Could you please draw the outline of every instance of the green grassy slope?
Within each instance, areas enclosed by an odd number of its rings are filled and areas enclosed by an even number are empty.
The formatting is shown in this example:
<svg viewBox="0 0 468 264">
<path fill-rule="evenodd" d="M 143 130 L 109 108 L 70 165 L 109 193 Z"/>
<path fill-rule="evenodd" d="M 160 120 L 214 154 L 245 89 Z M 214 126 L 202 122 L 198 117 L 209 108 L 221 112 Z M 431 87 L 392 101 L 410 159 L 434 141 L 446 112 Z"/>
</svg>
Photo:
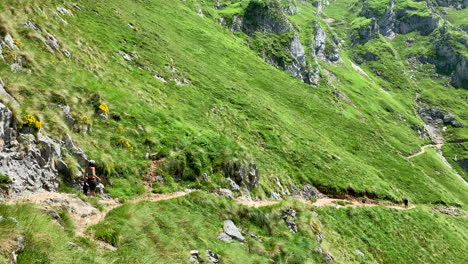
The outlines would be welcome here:
<svg viewBox="0 0 468 264">
<path fill-rule="evenodd" d="M 318 88 L 304 84 L 289 74 L 266 63 L 246 44 L 250 42 L 244 33 L 233 33 L 215 22 L 222 16 L 231 17 L 242 12 L 250 1 L 231 1 L 226 9 L 214 10 L 214 1 L 124 0 L 106 1 L 84 0 L 75 1 L 80 8 L 74 8 L 71 1 L 53 0 L 8 0 L 0 2 L 0 36 L 7 32 L 15 38 L 21 50 L 8 54 L 0 65 L 0 75 L 8 90 L 22 105 L 14 109 L 17 115 L 32 113 L 42 121 L 42 132 L 59 138 L 68 132 L 90 158 L 97 160 L 99 172 L 109 181 L 107 188 L 112 196 L 127 197 L 144 192 L 142 181 L 151 163 L 144 154 L 156 152 L 164 161 L 158 171 L 166 180 L 166 186 L 158 191 L 189 187 L 205 190 L 229 186 L 222 171 L 225 164 L 255 161 L 260 170 L 260 185 L 252 194 L 266 199 L 272 191 L 279 191 L 276 178 L 286 187 L 310 183 L 331 194 L 343 192 L 399 201 L 405 196 L 415 203 L 437 203 L 467 206 L 467 188 L 432 150 L 412 159 L 404 158 L 430 142 L 419 137 L 416 129 L 424 124 L 416 112 L 416 93 L 422 102 L 454 112 L 460 122 L 467 126 L 466 90 L 447 87 L 448 77 L 436 75 L 430 65 L 410 62 L 412 56 L 431 55 L 430 36 L 422 36 L 414 32 L 391 39 L 379 37 L 363 45 L 353 46 L 348 35 L 359 20 L 360 1 L 335 0 L 317 18 L 316 9 L 310 2 L 297 4 L 301 13 L 288 17 L 297 28 L 307 52 L 316 21 L 330 36 L 335 34 L 344 40 L 340 47 L 341 64 L 334 65 L 319 61 L 321 80 Z M 313 226 L 318 225 L 325 236 L 322 248 L 332 253 L 338 263 L 396 263 L 411 262 L 434 263 L 466 263 L 467 218 L 447 217 L 431 211 L 423 205 L 411 211 L 397 211 L 385 208 L 319 209 L 288 201 L 271 208 L 246 208 L 218 197 L 196 192 L 185 197 L 156 203 L 127 204 L 111 211 L 104 221 L 88 230 L 89 234 L 117 246 L 116 252 L 101 251 L 90 240 L 74 237 L 72 224 L 66 220 L 62 230 L 47 216 L 30 206 L 0 206 L 0 216 L 14 216 L 20 223 L 0 222 L 0 250 L 11 241 L 11 234 L 22 234 L 26 239 L 26 247 L 19 257 L 19 263 L 179 263 L 187 261 L 191 249 L 199 249 L 202 255 L 209 249 L 221 254 L 223 263 L 320 263 L 324 260 L 315 250 L 319 246 Z M 224 219 L 233 219 L 242 230 L 260 236 L 259 240 L 249 237 L 245 243 L 226 244 L 216 239 Z M 466 143 L 447 143 L 442 150 L 459 174 L 468 179 L 467 173 L 458 167 L 453 158 L 468 158 Z M 83 126 L 90 124 L 92 128 L 88 133 L 73 131 L 65 122 L 58 104 L 71 106 L 73 117 Z M 281 217 L 281 211 L 292 205 L 298 213 L 299 234 L 290 233 Z M 468 130 L 450 127 L 443 133 L 447 141 L 466 141 Z M 53 34 L 60 42 L 62 52 L 49 52 L 43 42 L 48 33 Z M 12 73 L 9 65 L 16 56 L 23 56 L 28 60 L 23 73 Z M 352 64 L 367 52 L 375 53 L 379 60 L 360 64 L 363 73 Z M 110 107 L 110 120 L 97 119 L 96 111 L 101 101 Z M 399 4 L 414 5 L 423 16 L 427 10 L 417 1 L 404 1 Z M 57 5 L 72 9 L 73 17 L 57 13 Z M 22 26 L 31 20 L 41 29 L 40 33 Z M 453 10 L 447 16 L 454 23 L 463 23 Z M 185 79 L 191 84 L 179 87 L 172 79 Z M 118 51 L 137 55 L 126 61 Z M 377 10 L 385 1 L 369 1 Z M 207 182 L 200 180 L 203 173 L 213 174 Z M 336 98 L 336 89 L 349 99 Z M 84 252 L 68 244 L 68 240 L 76 243 Z M 66 50 L 71 53 L 70 59 L 61 54 Z M 356 253 L 356 248 L 365 253 L 364 258 Z M 162 76 L 168 83 L 158 80 L 154 75 Z M 411 44 L 406 43 L 409 37 L 417 40 Z M 204 16 L 196 15 L 200 7 Z"/>
<path fill-rule="evenodd" d="M 221 255 L 221 263 L 326 263 L 316 251 L 319 247 L 333 255 L 338 263 L 392 263 L 411 262 L 434 263 L 465 263 L 468 221 L 463 217 L 451 217 L 435 213 L 424 207 L 403 211 L 379 207 L 367 208 L 315 208 L 296 202 L 284 202 L 278 205 L 258 209 L 241 206 L 232 201 L 198 192 L 167 201 L 126 204 L 111 211 L 103 222 L 91 228 L 89 233 L 116 246 L 117 251 L 107 251 L 97 248 L 95 244 L 87 239 L 73 237 L 71 224 L 63 223 L 65 230 L 58 225 L 48 216 L 30 206 L 0 206 L 0 214 L 6 218 L 13 217 L 18 220 L 17 225 L 10 221 L 0 221 L 0 229 L 4 235 L 0 235 L 0 250 L 12 238 L 11 234 L 22 234 L 26 248 L 19 256 L 17 263 L 186 263 L 192 250 L 199 250 L 202 260 L 207 261 L 206 250 L 211 250 Z M 216 239 L 225 219 L 232 219 L 245 234 L 246 241 L 227 243 Z M 282 211 L 290 207 L 295 208 L 299 233 L 290 232 L 282 217 Z M 323 242 L 319 245 L 316 235 L 317 231 L 324 233 Z M 355 249 L 360 250 L 365 256 L 359 255 Z M 253 233 L 258 239 L 248 235 Z"/>
<path fill-rule="evenodd" d="M 381 81 L 372 76 L 367 78 L 352 68 L 345 53 L 343 66 L 324 65 L 336 78 L 334 85 L 346 92 L 353 104 L 336 101 L 328 84 L 313 88 L 266 64 L 238 38 L 208 17 L 199 17 L 196 11 L 177 1 L 148 1 L 138 2 L 122 0 L 112 2 L 78 1 L 81 10 L 72 9 L 75 16 L 56 16 L 55 6 L 60 5 L 72 8 L 67 1 L 12 1 L 2 7 L 1 18 L 7 31 L 11 32 L 24 46 L 20 52 L 27 57 L 31 74 L 15 74 L 2 65 L 2 77 L 7 84 L 7 88 L 23 105 L 17 112 L 37 114 L 44 123 L 44 131 L 55 136 L 69 130 L 62 120 L 61 110 L 53 102 L 65 100 L 75 114 L 90 119 L 93 126 L 89 134 L 71 133 L 78 143 L 112 180 L 111 194 L 121 196 L 141 192 L 142 188 L 135 184 L 145 173 L 149 163 L 144 157 L 145 153 L 157 151 L 167 158 L 163 172 L 192 182 L 206 172 L 221 173 L 223 164 L 230 162 L 255 160 L 261 171 L 261 188 L 256 192 L 260 195 L 276 188 L 270 179 L 278 177 L 284 185 L 311 183 L 328 188 L 330 192 L 350 191 L 398 200 L 404 195 L 415 201 L 466 204 L 466 196 L 456 194 L 465 192 L 467 187 L 454 183 L 446 184 L 434 178 L 434 171 L 428 163 L 421 164 L 406 160 L 403 156 L 417 151 L 424 142 L 411 127 L 423 124 L 414 114 L 414 105 L 409 92 L 405 90 L 386 93 L 381 90 Z M 47 52 L 37 33 L 21 27 L 28 20 L 32 20 L 42 29 L 55 35 L 72 55 L 71 59 Z M 110 107 L 111 120 L 105 121 L 96 118 L 91 100 L 94 92 Z M 187 86 L 177 86 L 169 79 L 178 77 L 164 66 L 172 65 L 192 83 Z M 118 50 L 139 55 L 133 62 L 124 61 Z M 222 177 L 213 177 L 212 187 L 226 184 Z M 152 76 L 157 73 L 169 81 L 166 85 Z M 448 169 L 443 169 L 450 179 L 456 180 Z M 123 141 L 130 143 L 132 147 L 118 146 Z M 136 30 L 130 28 L 129 23 L 135 24 Z M 431 192 L 440 188 L 445 192 Z"/>
</svg>

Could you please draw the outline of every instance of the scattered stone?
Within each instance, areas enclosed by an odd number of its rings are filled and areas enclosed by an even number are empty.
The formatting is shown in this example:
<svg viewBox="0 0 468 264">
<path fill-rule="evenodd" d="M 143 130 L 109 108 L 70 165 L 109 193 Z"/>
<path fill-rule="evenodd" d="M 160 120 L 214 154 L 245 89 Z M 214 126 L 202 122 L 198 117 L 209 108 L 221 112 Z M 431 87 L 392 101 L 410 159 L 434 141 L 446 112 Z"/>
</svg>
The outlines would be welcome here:
<svg viewBox="0 0 468 264">
<path fill-rule="evenodd" d="M 286 223 L 290 231 L 294 233 L 298 232 L 298 227 L 296 223 L 295 222 L 296 211 L 291 207 L 288 208 L 288 209 L 282 212 L 282 217 L 283 219 Z"/>
<path fill-rule="evenodd" d="M 320 245 L 323 241 L 324 240 L 324 236 L 322 232 L 318 231 L 316 233 L 317 240 Z"/>
<path fill-rule="evenodd" d="M 56 8 L 59 13 L 63 15 L 73 16 L 73 15 L 72 11 L 68 9 L 61 6 L 57 6 L 57 8 Z"/>
<path fill-rule="evenodd" d="M 154 78 L 161 81 L 161 82 L 166 83 L 167 83 L 166 79 L 161 76 L 157 74 L 153 75 Z"/>
<path fill-rule="evenodd" d="M 355 250 L 357 254 L 363 257 L 365 257 L 365 254 L 363 252 L 356 248 Z"/>
<path fill-rule="evenodd" d="M 449 207 L 445 206 L 447 207 L 434 207 L 433 210 L 437 212 L 451 216 L 464 216 L 468 214 L 463 210 L 463 209 L 455 207 Z"/>
<path fill-rule="evenodd" d="M 254 234 L 249 234 L 250 237 L 256 239 L 256 240 L 260 239 L 260 237 Z"/>
<path fill-rule="evenodd" d="M 325 261 L 330 262 L 334 262 L 335 260 L 335 259 L 332 254 L 323 250 L 323 249 L 319 247 L 319 248 L 315 250 L 318 253 L 323 257 Z"/>
<path fill-rule="evenodd" d="M 225 233 L 223 232 L 221 233 L 216 237 L 220 240 L 228 243 L 229 243 L 233 241 L 233 238 Z"/>
<path fill-rule="evenodd" d="M 131 62 L 129 61 L 133 61 L 133 59 L 131 55 L 123 51 L 119 51 L 119 53 L 124 59 L 125 60 Z"/>
<path fill-rule="evenodd" d="M 189 262 L 194 263 L 200 263 L 199 252 L 198 250 L 191 250 L 190 253 Z"/>
<path fill-rule="evenodd" d="M 275 200 L 282 200 L 282 199 L 281 195 L 276 192 L 272 192 L 270 195 L 271 198 Z"/>
<path fill-rule="evenodd" d="M 18 236 L 16 239 L 16 246 L 11 253 L 11 259 L 12 263 L 17 263 L 17 258 L 19 253 L 24 250 L 25 246 L 25 240 L 23 236 Z"/>
<path fill-rule="evenodd" d="M 208 181 L 210 177 L 207 173 L 203 173 L 202 176 L 202 177 L 204 181 Z"/>
<path fill-rule="evenodd" d="M 226 5 L 221 3 L 221 2 L 220 0 L 216 0 L 214 7 L 216 9 L 221 9 L 225 7 L 226 7 Z"/>
<path fill-rule="evenodd" d="M 3 41 L 7 48 L 8 48 L 14 51 L 19 51 L 19 47 L 16 44 L 14 40 L 10 34 L 8 32 L 5 36 Z"/>
<path fill-rule="evenodd" d="M 220 263 L 220 258 L 222 257 L 218 254 L 210 250 L 207 250 L 207 257 L 210 262 L 214 264 L 216 264 Z"/>
<path fill-rule="evenodd" d="M 230 198 L 233 199 L 234 199 L 234 196 L 231 190 L 223 188 L 221 188 L 217 190 L 216 193 L 217 194 L 221 196 L 225 196 Z"/>
<path fill-rule="evenodd" d="M 243 235 L 241 234 L 239 230 L 235 225 L 232 220 L 225 220 L 224 223 L 224 231 L 226 234 L 234 239 L 241 241 L 244 241 L 245 239 Z"/>
<path fill-rule="evenodd" d="M 38 208 L 48 215 L 53 219 L 59 221 L 62 219 L 56 210 L 52 209 L 51 207 L 46 206 Z"/>
<path fill-rule="evenodd" d="M 21 73 L 23 68 L 22 68 L 20 64 L 16 63 L 14 63 L 10 65 L 10 70 L 15 73 Z"/>
<path fill-rule="evenodd" d="M 47 34 L 45 44 L 46 42 L 46 45 L 51 52 L 58 51 L 60 50 L 60 43 L 56 37 L 51 34 Z"/>
<path fill-rule="evenodd" d="M 67 50 L 63 50 L 63 55 L 68 58 L 71 58 L 71 53 Z"/>
<path fill-rule="evenodd" d="M 329 252 L 325 252 L 324 251 L 323 256 L 325 260 L 325 261 L 330 262 L 334 262 L 335 260 L 334 256 L 330 253 Z"/>
<path fill-rule="evenodd" d="M 25 28 L 30 29 L 36 32 L 41 33 L 41 31 L 39 27 L 33 22 L 32 21 L 28 21 L 24 26 Z"/>
<path fill-rule="evenodd" d="M 189 80 L 185 78 L 180 79 L 176 78 L 172 78 L 171 81 L 176 82 L 174 83 L 178 86 L 186 86 L 190 84 L 190 80 Z"/>
</svg>

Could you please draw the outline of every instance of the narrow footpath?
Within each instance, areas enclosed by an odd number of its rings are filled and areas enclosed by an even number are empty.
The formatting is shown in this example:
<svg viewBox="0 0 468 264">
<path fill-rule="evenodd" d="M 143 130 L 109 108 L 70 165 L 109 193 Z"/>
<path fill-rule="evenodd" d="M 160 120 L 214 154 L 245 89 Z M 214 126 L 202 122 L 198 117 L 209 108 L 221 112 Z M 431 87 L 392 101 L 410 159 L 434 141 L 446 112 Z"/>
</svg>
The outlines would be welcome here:
<svg viewBox="0 0 468 264">
<path fill-rule="evenodd" d="M 27 203 L 34 203 L 46 211 L 58 207 L 66 207 L 75 225 L 75 231 L 77 236 L 84 237 L 94 241 L 100 248 L 110 250 L 115 250 L 115 247 L 102 241 L 97 240 L 90 236 L 85 232 L 89 227 L 103 221 L 108 212 L 115 208 L 124 205 L 116 199 L 99 199 L 100 204 L 104 207 L 101 211 L 97 209 L 90 204 L 83 201 L 74 194 L 46 192 L 41 193 L 36 193 L 13 199 L 7 202 L 7 204 Z M 370 200 L 361 201 L 356 199 L 343 199 L 321 198 L 311 204 L 316 207 L 322 207 L 329 206 L 338 208 L 345 207 L 364 207 L 383 206 L 399 210 L 406 210 L 414 208 L 414 206 L 404 207 L 396 204 L 386 203 Z M 164 194 L 150 194 L 126 201 L 125 203 L 136 203 L 144 201 L 154 202 L 173 199 L 187 195 L 189 191 Z M 240 199 L 235 199 L 237 203 L 250 207 L 260 207 L 278 204 L 280 201 L 261 200 L 257 201 L 248 201 Z M 297 198 L 300 202 L 311 203 L 303 199 Z"/>
</svg>

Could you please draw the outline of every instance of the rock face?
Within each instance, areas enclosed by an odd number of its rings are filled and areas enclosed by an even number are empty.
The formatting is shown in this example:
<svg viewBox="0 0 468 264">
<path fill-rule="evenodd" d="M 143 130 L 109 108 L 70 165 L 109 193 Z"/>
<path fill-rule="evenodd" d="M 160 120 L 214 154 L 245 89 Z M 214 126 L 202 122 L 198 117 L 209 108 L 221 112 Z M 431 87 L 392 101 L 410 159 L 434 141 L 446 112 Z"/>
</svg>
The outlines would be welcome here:
<svg viewBox="0 0 468 264">
<path fill-rule="evenodd" d="M 293 31 L 293 27 L 282 11 L 282 9 L 278 1 L 272 1 L 268 3 L 259 2 L 255 1 L 251 1 L 245 11 L 242 26 L 242 30 L 247 34 L 252 36 L 255 32 L 268 33 L 275 33 L 277 34 L 291 32 Z"/>
<path fill-rule="evenodd" d="M 431 62 L 436 65 L 437 71 L 443 74 L 451 75 L 451 80 L 450 82 L 453 86 L 461 88 L 468 89 L 468 65 L 467 60 L 464 55 L 457 51 L 453 44 L 457 42 L 461 45 L 464 45 L 467 50 L 468 48 L 468 39 L 454 39 L 447 26 L 445 26 L 440 29 L 441 38 L 434 43 L 435 52 L 435 56 L 433 57 Z"/>
<path fill-rule="evenodd" d="M 468 6 L 468 0 L 436 0 L 436 3 L 440 6 L 445 7 L 449 7 L 454 8 L 459 10 L 464 8 Z"/>
<path fill-rule="evenodd" d="M 290 65 L 286 66 L 286 70 L 294 76 L 299 79 L 308 84 L 314 85 L 318 85 L 318 71 L 308 66 L 306 60 L 306 56 L 304 48 L 300 42 L 298 34 L 294 34 L 293 38 L 291 42 L 289 50 L 293 61 Z"/>
<path fill-rule="evenodd" d="M 428 35 L 438 27 L 439 20 L 435 17 L 427 9 L 427 14 L 420 12 L 414 12 L 419 11 L 410 6 L 400 9 L 396 9 L 395 6 L 396 1 L 392 0 L 387 7 L 383 15 L 378 13 L 382 11 L 370 8 L 369 2 L 365 2 L 359 16 L 361 16 L 371 20 L 370 22 L 364 23 L 356 29 L 358 34 L 352 35 L 353 43 L 364 43 L 378 36 L 374 33 L 379 33 L 386 37 L 392 37 L 396 34 L 404 34 L 416 31 L 420 32 L 423 35 Z"/>
<path fill-rule="evenodd" d="M 427 106 L 419 109 L 419 113 L 425 122 L 431 125 L 436 126 L 440 124 L 447 125 L 451 125 L 455 127 L 463 127 L 463 125 L 459 122 L 455 120 L 455 115 L 449 112 L 437 108 L 431 107 L 427 107 Z"/>
<path fill-rule="evenodd" d="M 56 191 L 58 187 L 58 177 L 68 172 L 68 168 L 66 164 L 63 160 L 64 155 L 62 149 L 61 143 L 48 137 L 40 135 L 36 137 L 30 134 L 20 134 L 13 117 L 13 113 L 4 105 L 0 103 L 0 174 L 10 177 L 11 183 L 0 190 L 0 197 L 11 197 L 19 195 L 23 193 L 29 193 L 45 191 Z"/>
<path fill-rule="evenodd" d="M 228 163 L 224 165 L 224 171 L 226 175 L 234 180 L 238 185 L 247 187 L 249 191 L 258 186 L 259 180 L 259 170 L 254 162 L 250 163 Z"/>
</svg>

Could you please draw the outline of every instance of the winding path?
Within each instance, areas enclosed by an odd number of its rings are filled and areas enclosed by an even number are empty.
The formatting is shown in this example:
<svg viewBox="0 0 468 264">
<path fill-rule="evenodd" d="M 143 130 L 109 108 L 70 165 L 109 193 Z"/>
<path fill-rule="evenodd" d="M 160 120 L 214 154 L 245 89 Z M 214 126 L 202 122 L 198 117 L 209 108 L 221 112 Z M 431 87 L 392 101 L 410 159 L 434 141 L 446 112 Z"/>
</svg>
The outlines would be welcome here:
<svg viewBox="0 0 468 264">
<path fill-rule="evenodd" d="M 8 204 L 25 203 L 34 203 L 43 207 L 50 207 L 65 206 L 68 210 L 75 224 L 75 231 L 77 236 L 86 237 L 94 240 L 85 233 L 86 229 L 91 226 L 97 224 L 103 220 L 109 211 L 122 205 L 117 199 L 100 199 L 99 202 L 105 207 L 101 212 L 88 203 L 84 202 L 79 198 L 72 194 L 47 192 L 42 193 L 36 193 L 13 199 L 7 202 Z M 370 200 L 362 201 L 355 199 L 343 199 L 321 198 L 311 204 L 317 207 L 331 206 L 336 208 L 347 207 L 363 207 L 384 206 L 390 208 L 401 210 L 405 210 L 414 208 L 414 206 L 410 207 L 405 207 L 394 204 L 381 202 Z M 151 194 L 126 201 L 126 203 L 136 203 L 144 201 L 149 201 L 153 202 L 172 199 L 188 195 L 189 191 L 164 194 Z M 278 204 L 280 201 L 261 200 L 257 201 L 248 201 L 240 199 L 234 200 L 240 204 L 251 207 L 260 207 Z M 304 203 L 310 203 L 303 199 L 295 198 Z M 111 245 L 100 245 L 111 250 Z M 96 241 L 99 245 L 103 243 Z"/>
<path fill-rule="evenodd" d="M 418 156 L 426 152 L 426 149 L 430 147 L 435 147 L 437 149 L 441 149 L 443 145 L 444 144 L 428 144 L 430 145 L 425 145 L 421 147 L 420 151 L 411 155 L 406 157 L 406 158 L 410 159 Z"/>
</svg>

